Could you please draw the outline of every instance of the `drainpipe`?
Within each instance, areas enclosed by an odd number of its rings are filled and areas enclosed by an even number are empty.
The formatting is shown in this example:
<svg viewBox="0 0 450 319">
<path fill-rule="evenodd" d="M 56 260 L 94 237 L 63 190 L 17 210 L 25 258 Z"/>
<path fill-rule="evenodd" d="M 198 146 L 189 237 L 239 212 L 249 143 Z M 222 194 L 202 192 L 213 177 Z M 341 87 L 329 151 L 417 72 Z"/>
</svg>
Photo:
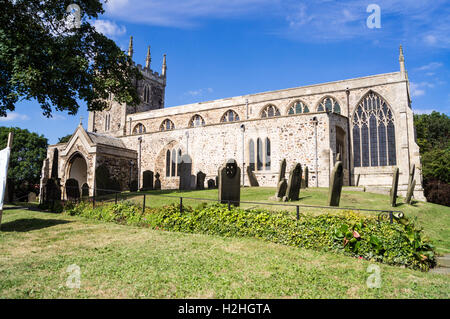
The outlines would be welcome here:
<svg viewBox="0 0 450 319">
<path fill-rule="evenodd" d="M 313 118 L 312 122 L 314 126 L 315 144 L 315 167 L 316 183 L 316 187 L 318 187 L 318 157 L 317 140 L 317 129 L 318 121 L 316 117 L 313 117 Z"/>
<path fill-rule="evenodd" d="M 242 123 L 240 127 L 242 134 L 242 187 L 244 187 L 245 183 L 245 144 L 244 140 L 245 136 L 244 137 L 245 131 L 245 125 L 243 124 Z"/>
<path fill-rule="evenodd" d="M 138 186 L 138 190 L 140 190 L 141 189 L 140 184 L 141 168 L 141 151 L 142 137 L 139 137 L 138 139 L 139 143 L 139 147 L 138 162 L 138 176 L 137 180 Z"/>
<path fill-rule="evenodd" d="M 352 186 L 351 177 L 351 147 L 350 128 L 350 113 L 349 108 L 350 110 L 349 103 L 349 98 L 350 92 L 349 88 L 346 89 L 347 103 L 347 136 L 348 150 L 347 154 L 348 162 L 348 170 L 349 186 Z"/>
</svg>

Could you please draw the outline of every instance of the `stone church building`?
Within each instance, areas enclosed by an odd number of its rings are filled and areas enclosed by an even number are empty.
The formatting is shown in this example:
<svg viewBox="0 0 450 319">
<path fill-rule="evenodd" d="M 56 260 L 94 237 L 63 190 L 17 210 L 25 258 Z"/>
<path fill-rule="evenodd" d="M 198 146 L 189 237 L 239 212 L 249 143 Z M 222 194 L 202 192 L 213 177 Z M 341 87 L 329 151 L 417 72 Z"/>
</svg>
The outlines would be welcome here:
<svg viewBox="0 0 450 319">
<path fill-rule="evenodd" d="M 196 174 L 200 171 L 206 174 L 205 182 L 216 177 L 220 165 L 230 158 L 236 159 L 244 173 L 250 165 L 260 186 L 276 186 L 280 162 L 285 158 L 287 162 L 287 173 L 297 162 L 309 168 L 309 187 L 328 187 L 330 174 L 339 153 L 343 162 L 345 174 L 345 185 L 365 186 L 367 191 L 388 192 L 391 186 L 394 166 L 400 168 L 399 193 L 405 195 L 410 167 L 415 164 L 416 189 L 414 195 L 416 199 L 425 200 L 421 186 L 421 166 L 418 146 L 415 139 L 409 84 L 403 53 L 400 46 L 400 71 L 332 82 L 260 93 L 165 108 L 165 91 L 167 76 L 166 56 L 164 57 L 161 75 L 151 69 L 151 57 L 148 49 L 145 66 L 137 65 L 144 78 L 137 85 L 143 103 L 136 107 L 118 103 L 110 98 L 108 108 L 100 112 L 90 112 L 87 129 L 79 125 L 68 142 L 49 146 L 42 170 L 41 191 L 49 179 L 58 180 L 63 199 L 67 196 L 64 187 L 68 179 L 76 179 L 80 188 L 84 186 L 92 196 L 99 187 L 96 175 L 100 167 L 108 172 L 116 190 L 152 188 L 158 173 L 161 189 L 196 188 Z M 180 167 L 182 158 L 190 162 L 187 183 Z M 249 185 L 248 175 L 244 174 L 243 183 Z M 134 54 L 131 39 L 128 55 Z M 151 177 L 151 184 L 142 177 L 146 174 Z M 102 187 L 113 187 L 103 182 Z"/>
</svg>

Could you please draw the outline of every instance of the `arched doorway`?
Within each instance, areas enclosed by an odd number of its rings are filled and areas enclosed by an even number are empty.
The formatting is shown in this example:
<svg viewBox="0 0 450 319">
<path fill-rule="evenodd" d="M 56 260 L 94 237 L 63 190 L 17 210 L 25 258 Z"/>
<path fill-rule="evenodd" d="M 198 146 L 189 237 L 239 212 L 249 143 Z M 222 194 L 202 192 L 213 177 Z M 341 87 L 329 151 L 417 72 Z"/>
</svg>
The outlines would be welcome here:
<svg viewBox="0 0 450 319">
<path fill-rule="evenodd" d="M 85 184 L 87 184 L 87 164 L 85 159 L 80 153 L 76 153 L 70 158 L 69 162 L 68 173 L 68 179 L 74 179 L 78 181 L 78 184 L 80 188 L 80 195 L 82 191 L 81 187 Z"/>
</svg>

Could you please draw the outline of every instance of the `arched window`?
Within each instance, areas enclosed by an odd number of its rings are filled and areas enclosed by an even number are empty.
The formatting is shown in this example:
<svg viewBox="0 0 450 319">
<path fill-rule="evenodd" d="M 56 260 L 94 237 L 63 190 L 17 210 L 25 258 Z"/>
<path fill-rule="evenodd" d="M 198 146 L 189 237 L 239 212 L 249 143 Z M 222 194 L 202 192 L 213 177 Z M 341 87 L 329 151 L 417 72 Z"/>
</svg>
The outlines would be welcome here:
<svg viewBox="0 0 450 319">
<path fill-rule="evenodd" d="M 163 121 L 160 127 L 160 131 L 166 131 L 175 129 L 175 125 L 174 124 L 170 119 L 167 119 Z"/>
<path fill-rule="evenodd" d="M 110 119 L 111 115 L 110 114 L 106 114 L 105 117 L 105 131 L 109 131 L 110 129 Z"/>
<path fill-rule="evenodd" d="M 373 92 L 369 92 L 361 101 L 355 109 L 352 122 L 354 167 L 383 166 L 391 166 L 396 165 L 396 154 L 395 125 L 394 118 L 390 108 L 382 97 Z"/>
<path fill-rule="evenodd" d="M 271 162 L 270 156 L 271 154 L 270 139 L 268 138 L 266 138 L 265 143 L 265 170 L 270 170 Z"/>
<path fill-rule="evenodd" d="M 238 121 L 240 120 L 239 116 L 236 112 L 232 110 L 229 110 L 222 116 L 221 121 L 222 122 L 229 122 Z"/>
<path fill-rule="evenodd" d="M 148 85 L 144 85 L 144 101 L 145 103 L 149 103 L 150 99 L 150 89 Z"/>
<path fill-rule="evenodd" d="M 146 132 L 145 126 L 143 124 L 139 123 L 134 127 L 133 132 L 133 134 L 142 134 Z"/>
<path fill-rule="evenodd" d="M 166 155 L 166 177 L 170 177 L 171 161 L 171 154 L 170 150 L 167 150 Z"/>
<path fill-rule="evenodd" d="M 204 120 L 200 115 L 196 114 L 191 119 L 189 123 L 189 127 L 197 127 L 206 125 Z"/>
<path fill-rule="evenodd" d="M 262 170 L 263 166 L 263 147 L 262 142 L 260 138 L 258 138 L 257 141 L 257 171 Z"/>
<path fill-rule="evenodd" d="M 177 156 L 177 152 L 174 148 L 172 151 L 171 172 L 171 175 L 169 175 L 173 177 L 176 176 L 176 166 Z"/>
<path fill-rule="evenodd" d="M 177 176 L 180 176 L 180 172 L 181 162 L 182 153 L 181 149 L 178 149 L 177 165 Z"/>
<path fill-rule="evenodd" d="M 249 162 L 250 168 L 253 172 L 255 169 L 255 148 L 254 141 L 251 139 L 249 142 Z"/>
<path fill-rule="evenodd" d="M 325 111 L 329 112 L 333 112 L 339 114 L 341 113 L 340 105 L 339 104 L 334 98 L 330 97 L 325 97 L 320 103 L 317 108 L 317 111 L 320 112 L 327 110 Z"/>
<path fill-rule="evenodd" d="M 297 101 L 293 103 L 289 109 L 288 112 L 289 115 L 296 114 L 305 113 L 309 113 L 309 109 L 307 105 L 301 101 Z"/>
<path fill-rule="evenodd" d="M 261 113 L 261 118 L 266 118 L 270 117 L 279 116 L 281 115 L 280 112 L 276 106 L 272 105 L 268 105 L 266 106 L 265 106 Z"/>
</svg>

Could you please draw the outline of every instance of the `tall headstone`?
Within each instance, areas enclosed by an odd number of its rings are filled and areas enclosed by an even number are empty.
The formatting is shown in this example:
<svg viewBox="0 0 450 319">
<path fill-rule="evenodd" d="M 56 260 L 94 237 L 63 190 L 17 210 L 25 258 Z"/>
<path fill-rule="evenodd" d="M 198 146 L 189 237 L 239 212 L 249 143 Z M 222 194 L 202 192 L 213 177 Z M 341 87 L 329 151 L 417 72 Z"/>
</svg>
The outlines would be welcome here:
<svg viewBox="0 0 450 319">
<path fill-rule="evenodd" d="M 161 190 L 161 186 L 160 175 L 158 172 L 155 174 L 155 178 L 154 189 L 157 190 Z"/>
<path fill-rule="evenodd" d="M 411 203 L 411 199 L 413 195 L 414 190 L 416 183 L 414 179 L 415 165 L 416 164 L 413 164 L 410 170 L 409 175 L 407 192 L 405 200 L 406 203 L 409 204 Z"/>
<path fill-rule="evenodd" d="M 360 174 L 357 174 L 355 186 L 359 186 L 360 176 Z"/>
<path fill-rule="evenodd" d="M 285 201 L 297 201 L 299 200 L 299 196 L 301 184 L 302 170 L 301 165 L 302 164 L 298 163 L 290 170 L 289 180 L 286 192 L 286 196 Z"/>
<path fill-rule="evenodd" d="M 286 163 L 286 159 L 283 159 L 281 163 L 280 162 L 280 167 L 278 175 L 277 190 L 274 196 L 269 198 L 269 200 L 274 200 L 281 201 L 285 197 L 287 188 L 287 180 L 285 179 Z"/>
<path fill-rule="evenodd" d="M 305 188 L 308 188 L 309 186 L 309 171 L 308 166 L 305 167 L 304 176 L 305 184 Z"/>
<path fill-rule="evenodd" d="M 206 176 L 206 174 L 201 171 L 200 170 L 197 174 L 196 183 L 196 189 L 199 190 L 203 190 L 204 188 L 204 184 Z"/>
<path fill-rule="evenodd" d="M 80 192 L 78 180 L 71 178 L 67 180 L 65 184 L 66 195 L 68 200 L 76 200 L 80 198 Z"/>
<path fill-rule="evenodd" d="M 85 182 L 82 186 L 82 195 L 81 193 L 82 198 L 86 198 L 89 197 L 89 185 L 86 183 Z"/>
<path fill-rule="evenodd" d="M 255 187 L 259 186 L 259 184 L 255 175 L 250 166 L 247 166 L 246 170 L 247 170 L 248 179 L 249 179 L 250 186 Z"/>
<path fill-rule="evenodd" d="M 339 206 L 340 199 L 343 182 L 344 175 L 342 161 L 337 161 L 332 171 L 330 181 L 328 200 L 328 206 Z"/>
<path fill-rule="evenodd" d="M 390 202 L 392 207 L 396 207 L 397 191 L 398 187 L 399 173 L 399 168 L 395 166 L 393 176 L 392 187 L 390 193 Z"/>
<path fill-rule="evenodd" d="M 152 171 L 148 170 L 147 170 L 143 172 L 143 190 L 152 190 L 153 188 L 153 184 L 154 174 Z"/>
<path fill-rule="evenodd" d="M 241 170 L 237 163 L 234 159 L 230 159 L 218 169 L 218 175 L 219 182 L 218 187 L 219 189 L 218 194 L 219 198 L 218 198 L 221 203 L 227 203 L 229 202 L 235 206 L 239 206 L 240 198 L 240 192 Z"/>
<path fill-rule="evenodd" d="M 278 183 L 284 179 L 285 179 L 286 165 L 286 159 L 283 159 L 281 163 L 280 162 L 280 167 L 278 177 Z"/>
<path fill-rule="evenodd" d="M 192 179 L 191 177 L 192 173 L 192 160 L 190 156 L 188 154 L 184 154 L 181 158 L 180 166 L 179 167 L 180 171 L 179 176 L 180 174 L 180 180 L 179 189 L 182 190 L 189 190 L 191 189 Z"/>
</svg>

